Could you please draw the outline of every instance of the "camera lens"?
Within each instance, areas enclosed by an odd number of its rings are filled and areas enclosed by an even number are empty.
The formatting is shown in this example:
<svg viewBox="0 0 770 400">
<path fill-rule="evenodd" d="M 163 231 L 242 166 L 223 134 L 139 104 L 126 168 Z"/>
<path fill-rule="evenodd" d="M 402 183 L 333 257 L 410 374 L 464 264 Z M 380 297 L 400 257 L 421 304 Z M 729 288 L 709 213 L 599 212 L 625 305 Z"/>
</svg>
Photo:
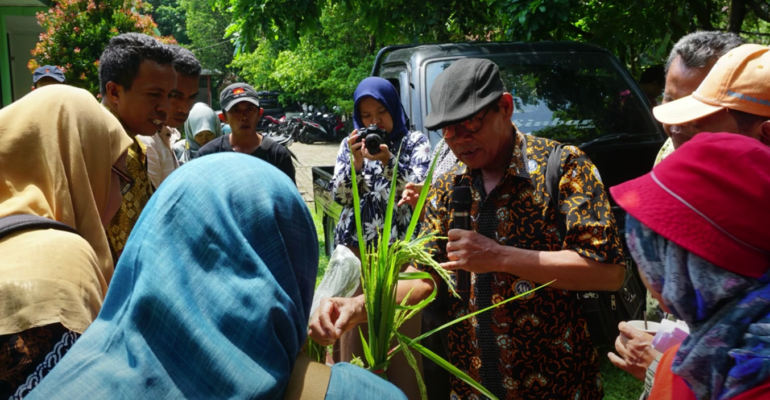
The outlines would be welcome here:
<svg viewBox="0 0 770 400">
<path fill-rule="evenodd" d="M 371 155 L 375 155 L 381 153 L 380 145 L 384 144 L 381 136 L 375 133 L 367 135 L 365 142 L 365 146 L 367 150 Z"/>
</svg>

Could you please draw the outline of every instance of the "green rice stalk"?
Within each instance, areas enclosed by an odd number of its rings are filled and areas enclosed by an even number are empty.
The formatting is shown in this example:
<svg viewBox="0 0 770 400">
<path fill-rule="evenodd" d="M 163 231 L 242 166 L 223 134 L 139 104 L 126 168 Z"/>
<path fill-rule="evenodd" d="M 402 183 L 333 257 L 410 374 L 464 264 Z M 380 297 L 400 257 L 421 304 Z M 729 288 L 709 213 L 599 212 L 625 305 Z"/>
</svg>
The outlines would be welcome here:
<svg viewBox="0 0 770 400">
<path fill-rule="evenodd" d="M 359 325 L 359 332 L 362 343 L 363 350 L 364 352 L 364 356 L 366 360 L 369 365 L 374 365 L 375 363 L 374 359 L 373 358 L 369 347 L 364 337 L 361 327 Z"/>
<path fill-rule="evenodd" d="M 360 198 L 358 190 L 359 190 L 357 183 L 357 176 L 355 166 L 354 158 L 351 154 L 350 161 L 353 195 L 354 205 L 354 211 L 357 234 L 359 241 L 359 248 L 362 264 L 365 262 L 366 256 L 366 245 L 363 240 L 360 206 Z"/>
<path fill-rule="evenodd" d="M 404 354 L 407 361 L 414 371 L 416 376 L 419 389 L 420 393 L 422 399 L 427 400 L 427 389 L 425 385 L 424 381 L 421 375 L 420 370 L 415 357 L 409 349 L 405 341 L 404 342 L 399 335 L 398 339 L 399 347 Z"/>
<path fill-rule="evenodd" d="M 304 353 L 310 358 L 314 361 L 321 363 L 326 363 L 326 358 L 327 350 L 325 346 L 320 345 L 310 338 L 308 337 L 305 343 L 304 348 Z"/>
<path fill-rule="evenodd" d="M 490 399 L 495 400 L 499 399 L 491 393 L 487 389 L 465 373 L 453 365 L 418 343 L 409 343 L 409 339 L 397 331 L 396 335 L 402 340 L 406 341 L 410 347 L 418 351 L 424 356 L 451 373 L 459 379 L 465 382 L 470 386 L 477 390 Z"/>
<path fill-rule="evenodd" d="M 423 339 L 439 331 L 484 312 L 488 311 L 524 296 L 528 295 L 536 291 L 553 283 L 554 281 L 549 282 L 531 290 L 512 297 L 498 303 L 472 313 L 467 314 L 430 331 L 425 333 L 418 337 L 410 340 L 410 344 L 421 341 Z"/>
<path fill-rule="evenodd" d="M 405 240 L 407 241 L 411 241 L 416 227 L 419 222 L 424 205 L 424 203 L 430 188 L 435 167 L 437 163 L 439 152 L 437 152 L 433 159 L 419 196 L 418 201 L 414 210 L 411 221 L 406 233 Z"/>
</svg>

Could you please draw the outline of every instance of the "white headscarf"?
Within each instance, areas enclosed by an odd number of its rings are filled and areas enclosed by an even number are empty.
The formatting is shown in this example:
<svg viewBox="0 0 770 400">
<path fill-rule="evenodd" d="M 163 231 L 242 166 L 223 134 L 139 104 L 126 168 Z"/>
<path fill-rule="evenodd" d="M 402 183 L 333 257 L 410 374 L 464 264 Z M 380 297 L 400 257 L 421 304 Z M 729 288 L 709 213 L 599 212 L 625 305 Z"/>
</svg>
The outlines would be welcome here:
<svg viewBox="0 0 770 400">
<path fill-rule="evenodd" d="M 214 133 L 215 138 L 222 135 L 221 123 L 215 112 L 209 106 L 204 103 L 196 103 L 191 110 L 188 118 L 184 125 L 186 140 L 180 142 L 174 146 L 176 152 L 180 163 L 185 163 L 196 156 L 200 146 L 194 139 L 195 135 L 203 131 L 210 131 Z"/>
</svg>

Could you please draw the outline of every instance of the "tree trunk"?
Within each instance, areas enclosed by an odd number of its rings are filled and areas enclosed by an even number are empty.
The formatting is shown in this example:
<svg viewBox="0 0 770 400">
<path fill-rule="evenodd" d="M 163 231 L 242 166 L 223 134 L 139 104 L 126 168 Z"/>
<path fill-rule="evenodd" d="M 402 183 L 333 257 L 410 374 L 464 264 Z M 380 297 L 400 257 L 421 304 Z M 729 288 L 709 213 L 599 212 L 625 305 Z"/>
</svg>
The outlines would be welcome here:
<svg viewBox="0 0 770 400">
<path fill-rule="evenodd" d="M 747 9 L 746 8 L 745 0 L 732 0 L 730 5 L 728 23 L 727 31 L 732 32 L 737 34 L 740 33 L 743 22 L 745 18 Z"/>
</svg>

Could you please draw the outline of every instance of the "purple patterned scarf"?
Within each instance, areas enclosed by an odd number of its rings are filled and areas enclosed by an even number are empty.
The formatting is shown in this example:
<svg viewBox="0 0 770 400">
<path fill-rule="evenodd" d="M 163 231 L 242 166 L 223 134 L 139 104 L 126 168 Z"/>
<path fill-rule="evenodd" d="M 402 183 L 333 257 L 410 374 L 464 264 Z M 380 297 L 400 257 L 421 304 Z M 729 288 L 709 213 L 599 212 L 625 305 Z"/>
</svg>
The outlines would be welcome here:
<svg viewBox="0 0 770 400">
<path fill-rule="evenodd" d="M 759 279 L 748 278 L 720 268 L 691 253 L 654 232 L 630 215 L 626 219 L 626 236 L 629 249 L 640 270 L 652 288 L 661 293 L 664 303 L 676 317 L 687 322 L 692 333 L 682 344 L 672 365 L 672 371 L 685 380 L 699 400 L 720 400 L 729 399 L 765 382 L 770 376 L 770 272 Z"/>
</svg>

